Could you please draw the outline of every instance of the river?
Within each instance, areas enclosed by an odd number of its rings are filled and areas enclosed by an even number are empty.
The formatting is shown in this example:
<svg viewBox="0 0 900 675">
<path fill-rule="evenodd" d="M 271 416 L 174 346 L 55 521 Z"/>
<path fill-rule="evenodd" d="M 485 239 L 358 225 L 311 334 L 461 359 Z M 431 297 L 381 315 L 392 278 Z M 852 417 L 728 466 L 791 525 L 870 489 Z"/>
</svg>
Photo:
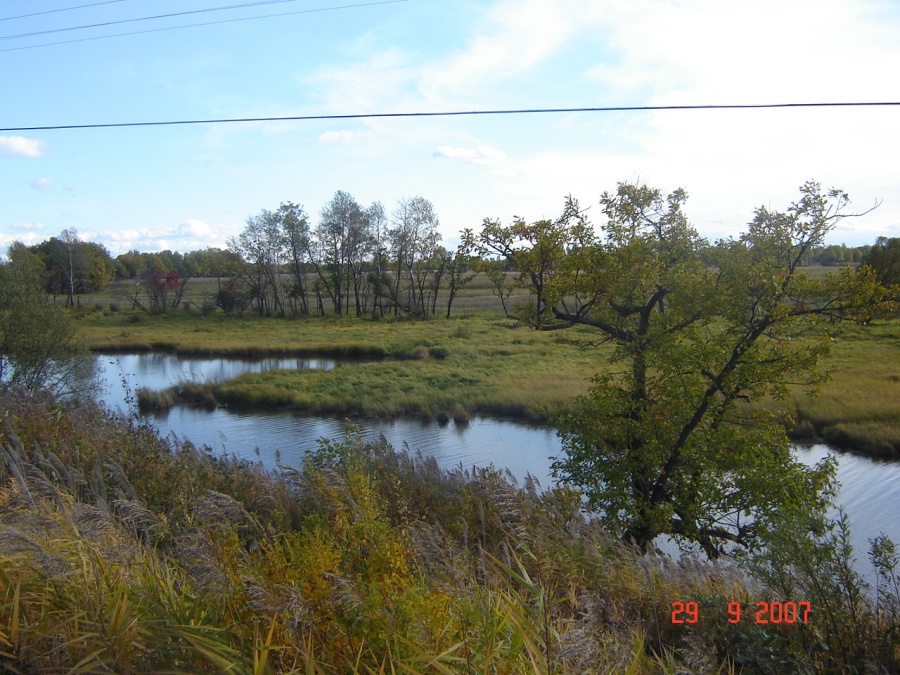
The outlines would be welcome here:
<svg viewBox="0 0 900 675">
<path fill-rule="evenodd" d="M 376 440 L 381 434 L 395 447 L 434 456 L 442 468 L 492 465 L 509 470 L 520 482 L 529 473 L 545 486 L 551 485 L 550 467 L 553 457 L 561 454 L 561 443 L 553 430 L 509 421 L 475 417 L 466 425 L 408 420 L 355 420 L 362 437 Z M 304 454 L 324 438 L 343 438 L 346 421 L 337 418 L 300 416 L 278 411 L 243 411 L 220 408 L 209 410 L 182 405 L 151 417 L 161 436 L 189 440 L 198 446 L 207 445 L 216 453 L 226 453 L 274 469 L 278 463 L 298 466 Z M 284 357 L 263 359 L 197 358 L 158 353 L 98 356 L 98 368 L 104 383 L 101 398 L 110 409 L 128 412 L 127 400 L 139 386 L 159 390 L 185 380 L 221 382 L 245 372 L 262 372 L 275 369 L 354 367 L 352 362 Z M 886 462 L 837 451 L 820 444 L 795 447 L 799 460 L 811 465 L 830 453 L 837 457 L 841 490 L 837 500 L 849 516 L 858 570 L 871 580 L 873 572 L 867 558 L 868 541 L 884 532 L 900 545 L 900 462 Z"/>
</svg>

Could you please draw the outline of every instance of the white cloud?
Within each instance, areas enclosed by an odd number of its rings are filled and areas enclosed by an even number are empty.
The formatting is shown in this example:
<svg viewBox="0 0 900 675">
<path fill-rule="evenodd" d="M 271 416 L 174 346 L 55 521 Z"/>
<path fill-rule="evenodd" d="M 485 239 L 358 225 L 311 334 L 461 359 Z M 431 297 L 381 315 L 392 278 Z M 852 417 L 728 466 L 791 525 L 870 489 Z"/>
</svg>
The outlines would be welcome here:
<svg viewBox="0 0 900 675">
<path fill-rule="evenodd" d="M 56 183 L 51 179 L 45 177 L 41 177 L 32 183 L 31 187 L 39 191 L 46 191 Z"/>
<path fill-rule="evenodd" d="M 198 219 L 188 218 L 174 228 L 174 234 L 179 237 L 186 238 L 206 238 L 218 235 L 218 230 L 214 227 Z"/>
<path fill-rule="evenodd" d="M 473 148 L 464 148 L 449 146 L 443 146 L 438 148 L 433 154 L 434 157 L 452 160 L 460 160 L 468 164 L 479 166 L 495 166 L 505 161 L 507 157 L 505 153 L 501 150 L 484 145 Z"/>
<path fill-rule="evenodd" d="M 390 104 L 392 110 L 403 105 L 403 100 L 410 98 L 404 94 L 419 72 L 409 65 L 409 56 L 396 49 L 392 49 L 373 56 L 367 61 L 342 68 L 332 67 L 322 69 L 309 79 L 312 83 L 322 85 L 326 104 L 332 109 L 343 112 L 363 113 L 384 112 L 383 106 Z"/>
<path fill-rule="evenodd" d="M 39 243 L 42 239 L 36 233 L 32 232 L 22 235 L 13 235 L 0 232 L 0 251 L 5 255 L 8 248 L 12 243 L 17 241 L 26 245 L 29 246 Z"/>
<path fill-rule="evenodd" d="M 237 228 L 220 224 L 210 224 L 196 218 L 188 218 L 177 224 L 161 228 L 128 228 L 92 233 L 90 239 L 104 242 L 114 256 L 135 249 L 144 252 L 153 252 L 167 249 L 184 253 L 209 247 L 225 247 L 227 238 L 231 236 Z"/>
<path fill-rule="evenodd" d="M 485 19 L 485 29 L 472 39 L 465 49 L 426 67 L 423 71 L 419 84 L 421 92 L 432 102 L 441 103 L 457 100 L 460 95 L 471 95 L 484 85 L 505 80 L 533 68 L 556 52 L 579 27 L 596 15 L 594 4 L 577 0 L 503 0 L 492 8 Z"/>
<path fill-rule="evenodd" d="M 338 131 L 328 131 L 321 134 L 318 138 L 319 143 L 329 143 L 333 142 L 346 143 L 353 143 L 374 138 L 375 134 L 370 131 L 362 131 L 340 130 Z"/>
<path fill-rule="evenodd" d="M 20 136 L 0 136 L 0 155 L 5 156 L 20 156 L 37 158 L 43 155 L 47 145 L 41 141 Z"/>
<path fill-rule="evenodd" d="M 883 95 L 899 90 L 893 75 L 900 60 L 895 31 L 878 20 L 875 3 L 844 0 L 759 0 L 753 3 L 723 3 L 716 0 L 687 0 L 675 3 L 652 0 L 635 0 L 610 16 L 610 43 L 617 56 L 586 71 L 595 81 L 625 93 L 646 91 L 652 98 L 641 103 L 730 103 L 840 100 Z"/>
<path fill-rule="evenodd" d="M 22 231 L 26 231 L 43 230 L 46 226 L 41 222 L 15 222 L 11 227 L 12 230 Z"/>
</svg>

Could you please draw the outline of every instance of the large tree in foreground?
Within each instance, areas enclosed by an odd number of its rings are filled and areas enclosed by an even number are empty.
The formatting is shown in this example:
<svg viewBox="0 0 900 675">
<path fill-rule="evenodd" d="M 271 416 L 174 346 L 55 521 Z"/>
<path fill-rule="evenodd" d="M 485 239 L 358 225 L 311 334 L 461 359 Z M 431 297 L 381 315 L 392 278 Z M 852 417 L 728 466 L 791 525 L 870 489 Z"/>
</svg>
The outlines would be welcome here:
<svg viewBox="0 0 900 675">
<path fill-rule="evenodd" d="M 608 528 L 645 549 L 660 535 L 672 535 L 681 543 L 700 547 L 712 558 L 733 544 L 752 548 L 782 512 L 821 514 L 834 487 L 834 466 L 828 461 L 810 468 L 794 459 L 783 426 L 752 404 L 767 396 L 783 397 L 789 384 L 815 385 L 820 379 L 815 365 L 828 351 L 830 339 L 820 327 L 825 319 L 867 320 L 884 308 L 882 290 L 869 274 L 839 273 L 815 280 L 797 272 L 805 252 L 818 245 L 844 214 L 849 198 L 840 191 L 823 192 L 817 183 L 803 185 L 799 200 L 782 213 L 759 208 L 744 235 L 709 246 L 689 224 L 681 208 L 687 196 L 680 190 L 666 196 L 646 186 L 623 184 L 600 199 L 606 219 L 600 239 L 571 249 L 552 279 L 556 323 L 547 329 L 584 324 L 614 346 L 612 369 L 594 378 L 593 387 L 559 423 L 564 453 L 553 465 L 559 479 L 581 488 Z"/>
</svg>

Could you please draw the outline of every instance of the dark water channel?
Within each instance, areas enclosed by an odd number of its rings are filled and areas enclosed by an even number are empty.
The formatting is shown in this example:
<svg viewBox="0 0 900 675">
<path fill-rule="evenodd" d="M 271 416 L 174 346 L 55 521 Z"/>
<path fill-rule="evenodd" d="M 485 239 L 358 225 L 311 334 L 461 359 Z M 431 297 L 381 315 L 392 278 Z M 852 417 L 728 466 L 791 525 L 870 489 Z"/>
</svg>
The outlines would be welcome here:
<svg viewBox="0 0 900 675">
<path fill-rule="evenodd" d="M 561 454 L 561 445 L 553 430 L 488 418 L 474 418 L 466 425 L 426 423 L 415 420 L 354 420 L 364 438 L 377 439 L 382 433 L 393 446 L 433 456 L 443 468 L 493 465 L 508 470 L 520 481 L 528 472 L 544 486 L 549 486 L 551 457 Z M 286 465 L 299 465 L 304 454 L 322 438 L 343 438 L 345 421 L 337 418 L 300 416 L 278 411 L 240 411 L 223 408 L 211 410 L 179 406 L 151 418 L 161 436 L 188 439 L 198 446 L 207 445 L 217 453 L 226 453 L 275 469 L 276 458 Z M 354 367 L 354 362 L 284 357 L 263 359 L 201 358 L 180 357 L 170 354 L 144 353 L 131 355 L 104 355 L 98 357 L 99 370 L 106 382 L 102 399 L 110 409 L 128 412 L 127 396 L 141 386 L 160 390 L 186 380 L 221 382 L 245 372 L 262 372 L 279 369 Z M 868 541 L 884 532 L 900 545 L 900 462 L 884 462 L 833 450 L 824 445 L 797 446 L 798 459 L 812 465 L 830 452 L 839 459 L 838 477 L 842 486 L 838 502 L 848 513 L 858 570 L 871 577 L 871 567 L 867 559 Z"/>
</svg>

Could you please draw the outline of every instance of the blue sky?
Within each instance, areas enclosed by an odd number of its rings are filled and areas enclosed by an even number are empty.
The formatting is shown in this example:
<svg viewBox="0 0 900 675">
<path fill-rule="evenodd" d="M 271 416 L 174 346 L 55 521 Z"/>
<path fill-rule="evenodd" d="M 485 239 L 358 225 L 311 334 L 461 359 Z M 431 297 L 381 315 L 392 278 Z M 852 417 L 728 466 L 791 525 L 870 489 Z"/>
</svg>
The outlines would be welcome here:
<svg viewBox="0 0 900 675">
<path fill-rule="evenodd" d="M 80 9 L 0 21 L 0 127 L 218 118 L 496 109 L 900 100 L 900 5 L 890 0 L 413 0 L 368 5 L 365 0 L 283 0 L 265 5 L 17 38 L 19 34 L 253 2 L 249 0 L 118 0 Z M 507 116 L 271 122 L 138 128 L 0 132 L 0 250 L 13 240 L 34 244 L 69 228 L 119 254 L 129 249 L 185 251 L 224 244 L 250 216 L 289 200 L 303 205 L 314 221 L 335 190 L 349 191 L 362 205 L 381 200 L 389 214 L 400 199 L 420 195 L 434 202 L 447 245 L 466 227 L 478 228 L 483 218 L 555 217 L 570 193 L 600 219 L 598 197 L 621 181 L 641 180 L 662 189 L 687 188 L 687 214 L 703 235 L 712 238 L 739 233 L 759 204 L 784 209 L 809 178 L 848 191 L 856 210 L 882 205 L 864 218 L 844 220 L 830 243 L 869 244 L 878 236 L 900 236 L 900 107 L 877 108 L 583 113 Z M 99 2 L 95 0 L 1 0 L 0 19 Z M 289 12 L 282 16 L 89 40 L 106 35 Z M 85 41 L 21 49 L 70 39 Z"/>
</svg>

